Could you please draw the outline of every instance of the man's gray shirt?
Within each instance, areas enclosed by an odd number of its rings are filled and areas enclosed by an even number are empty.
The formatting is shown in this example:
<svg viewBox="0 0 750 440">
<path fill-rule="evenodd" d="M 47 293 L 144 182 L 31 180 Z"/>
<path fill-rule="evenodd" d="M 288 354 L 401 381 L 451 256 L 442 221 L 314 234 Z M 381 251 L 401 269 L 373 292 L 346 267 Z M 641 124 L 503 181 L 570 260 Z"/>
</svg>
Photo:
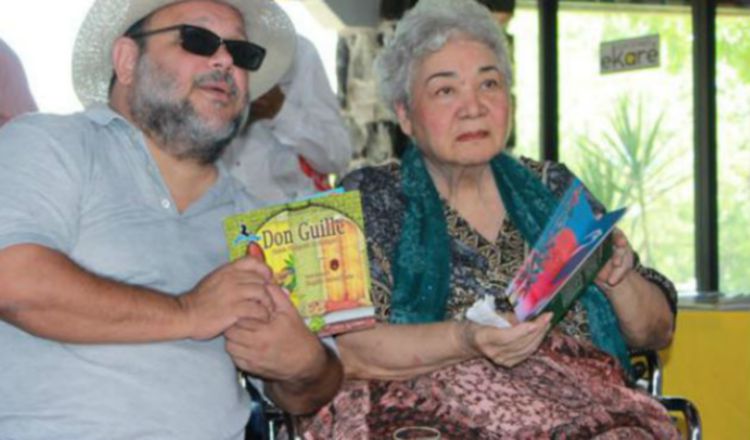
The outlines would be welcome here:
<svg viewBox="0 0 750 440">
<path fill-rule="evenodd" d="M 33 115 L 23 117 L 0 129 L 0 249 L 23 243 L 39 244 L 61 252 L 92 273 L 129 284 L 145 286 L 175 295 L 188 291 L 207 274 L 228 260 L 221 219 L 254 205 L 222 166 L 216 184 L 185 212 L 179 213 L 145 144 L 142 133 L 109 108 L 102 106 L 71 116 Z M 36 337 L 0 320 L 0 439 L 140 440 L 151 439 L 207 440 L 240 439 L 250 410 L 246 394 L 238 384 L 235 368 L 225 349 L 222 336 L 206 342 L 188 340 L 140 344 L 66 344 Z"/>
</svg>

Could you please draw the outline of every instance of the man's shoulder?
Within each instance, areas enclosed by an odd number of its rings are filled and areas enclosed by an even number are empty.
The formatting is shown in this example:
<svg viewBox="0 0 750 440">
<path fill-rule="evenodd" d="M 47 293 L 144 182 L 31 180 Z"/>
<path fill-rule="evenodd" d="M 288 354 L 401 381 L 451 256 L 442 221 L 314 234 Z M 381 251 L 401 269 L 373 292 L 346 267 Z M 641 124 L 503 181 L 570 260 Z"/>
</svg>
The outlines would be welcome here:
<svg viewBox="0 0 750 440">
<path fill-rule="evenodd" d="M 28 113 L 17 117 L 4 126 L 0 138 L 0 151 L 12 150 L 18 153 L 24 152 L 29 153 L 36 150 L 62 149 L 57 147 L 67 146 L 68 149 L 74 149 L 70 141 L 76 134 L 81 132 L 85 123 L 79 115 L 61 115 L 41 113 Z"/>
<path fill-rule="evenodd" d="M 27 113 L 19 116 L 12 121 L 13 123 L 27 127 L 32 127 L 41 130 L 59 127 L 69 128 L 78 124 L 81 124 L 83 120 L 83 113 L 59 114 L 37 112 L 35 113 Z"/>
<path fill-rule="evenodd" d="M 62 115 L 49 113 L 28 113 L 18 117 L 8 124 L 16 135 L 31 135 L 44 133 L 48 133 L 56 138 L 67 137 L 79 135 L 84 133 L 88 130 L 93 130 L 98 126 L 105 125 L 109 121 L 104 121 L 101 117 L 97 119 L 96 114 L 90 111 Z"/>
<path fill-rule="evenodd" d="M 68 148 L 76 148 L 72 145 L 82 144 L 76 141 L 96 136 L 102 130 L 114 125 L 125 126 L 126 122 L 114 112 L 105 108 L 99 108 L 65 115 L 48 113 L 27 113 L 16 118 L 4 127 L 6 136 L 13 143 L 23 142 L 36 143 L 59 144 L 64 145 Z M 121 122 L 113 122 L 120 118 Z"/>
<path fill-rule="evenodd" d="M 126 121 L 115 121 L 116 117 L 108 119 L 96 116 L 87 111 L 68 115 L 60 115 L 40 113 L 28 114 L 15 119 L 3 127 L 0 137 L 0 155 L 13 155 L 13 163 L 18 167 L 35 167 L 46 170 L 62 167 L 69 172 L 80 172 L 93 169 L 89 166 L 115 151 L 125 152 L 124 148 L 114 148 L 130 141 L 127 136 Z"/>
</svg>

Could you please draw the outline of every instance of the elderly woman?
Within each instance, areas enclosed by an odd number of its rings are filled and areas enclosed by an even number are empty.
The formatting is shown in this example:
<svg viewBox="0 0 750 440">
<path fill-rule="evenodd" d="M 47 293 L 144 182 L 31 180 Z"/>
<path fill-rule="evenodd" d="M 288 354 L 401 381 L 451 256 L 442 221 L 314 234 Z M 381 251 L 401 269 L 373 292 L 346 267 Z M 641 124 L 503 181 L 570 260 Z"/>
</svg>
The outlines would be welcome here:
<svg viewBox="0 0 750 440">
<path fill-rule="evenodd" d="M 524 259 L 525 247 L 534 242 L 552 209 L 574 176 L 561 164 L 514 160 L 504 150 L 510 122 L 510 67 L 502 32 L 487 10 L 471 0 L 423 0 L 401 20 L 393 37 L 376 62 L 382 94 L 397 115 L 402 130 L 414 140 L 400 163 L 362 169 L 346 177 L 344 186 L 362 191 L 373 280 L 373 298 L 380 324 L 369 330 L 341 335 L 337 342 L 348 379 L 336 400 L 302 425 L 307 438 L 390 438 L 399 427 L 424 424 L 441 431 L 443 438 L 673 438 L 677 434 L 663 408 L 644 394 L 627 387 L 624 370 L 628 348 L 659 348 L 669 344 L 674 324 L 675 292 L 672 284 L 656 272 L 639 265 L 623 234 L 618 232 L 613 240 L 614 254 L 561 323 L 550 332 L 549 314 L 505 328 L 479 325 L 465 319 L 465 310 L 485 294 L 493 295 L 500 313 L 513 312 L 504 290 Z"/>
</svg>

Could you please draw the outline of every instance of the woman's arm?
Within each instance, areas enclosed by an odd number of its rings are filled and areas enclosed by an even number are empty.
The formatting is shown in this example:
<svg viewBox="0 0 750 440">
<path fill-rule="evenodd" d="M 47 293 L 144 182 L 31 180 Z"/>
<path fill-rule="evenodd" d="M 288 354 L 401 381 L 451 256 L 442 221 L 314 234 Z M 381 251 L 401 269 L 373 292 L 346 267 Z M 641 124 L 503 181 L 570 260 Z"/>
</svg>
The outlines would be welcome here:
<svg viewBox="0 0 750 440">
<path fill-rule="evenodd" d="M 509 367 L 515 366 L 536 351 L 548 329 L 550 316 L 546 315 L 536 320 L 521 323 L 509 328 L 503 329 L 466 322 L 449 321 L 437 323 L 406 325 L 380 324 L 371 329 L 341 335 L 336 341 L 347 378 L 363 379 L 399 380 L 430 372 L 466 360 L 478 357 L 485 357 L 497 364 Z"/>
<path fill-rule="evenodd" d="M 618 318 L 621 330 L 629 346 L 635 348 L 661 349 L 671 342 L 674 326 L 674 314 L 665 294 L 659 286 L 646 278 L 633 268 L 635 257 L 624 234 L 616 228 L 613 234 L 614 253 L 597 277 L 597 283 L 607 296 Z"/>
<path fill-rule="evenodd" d="M 664 294 L 659 287 L 634 270 L 630 270 L 618 284 L 613 287 L 602 286 L 605 293 L 609 299 L 618 318 L 622 332 L 629 346 L 635 348 L 661 349 L 667 346 L 672 340 L 674 325 L 674 315 L 671 310 Z"/>
<path fill-rule="evenodd" d="M 622 232 L 616 229 L 613 233 L 614 255 L 599 274 L 595 283 L 604 291 L 617 314 L 622 332 L 628 345 L 633 348 L 647 348 L 654 349 L 664 347 L 670 343 L 674 327 L 675 295 L 674 288 L 668 280 L 652 281 L 651 277 L 643 274 L 657 274 L 653 270 L 641 267 L 634 269 L 635 256 Z M 564 164 L 548 162 L 546 183 L 559 198 L 575 176 Z M 594 213 L 604 213 L 606 208 L 587 191 Z M 662 277 L 654 276 L 657 280 Z"/>
</svg>

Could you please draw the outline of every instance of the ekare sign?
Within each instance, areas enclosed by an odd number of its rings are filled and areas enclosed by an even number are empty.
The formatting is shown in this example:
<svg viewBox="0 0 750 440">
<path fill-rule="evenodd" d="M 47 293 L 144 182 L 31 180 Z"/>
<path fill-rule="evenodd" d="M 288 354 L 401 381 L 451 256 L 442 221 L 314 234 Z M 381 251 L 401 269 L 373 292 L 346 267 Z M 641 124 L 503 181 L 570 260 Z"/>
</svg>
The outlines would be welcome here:
<svg viewBox="0 0 750 440">
<path fill-rule="evenodd" d="M 637 38 L 604 42 L 600 43 L 600 72 L 602 74 L 656 67 L 660 66 L 660 54 L 659 35 L 650 35 Z"/>
</svg>

